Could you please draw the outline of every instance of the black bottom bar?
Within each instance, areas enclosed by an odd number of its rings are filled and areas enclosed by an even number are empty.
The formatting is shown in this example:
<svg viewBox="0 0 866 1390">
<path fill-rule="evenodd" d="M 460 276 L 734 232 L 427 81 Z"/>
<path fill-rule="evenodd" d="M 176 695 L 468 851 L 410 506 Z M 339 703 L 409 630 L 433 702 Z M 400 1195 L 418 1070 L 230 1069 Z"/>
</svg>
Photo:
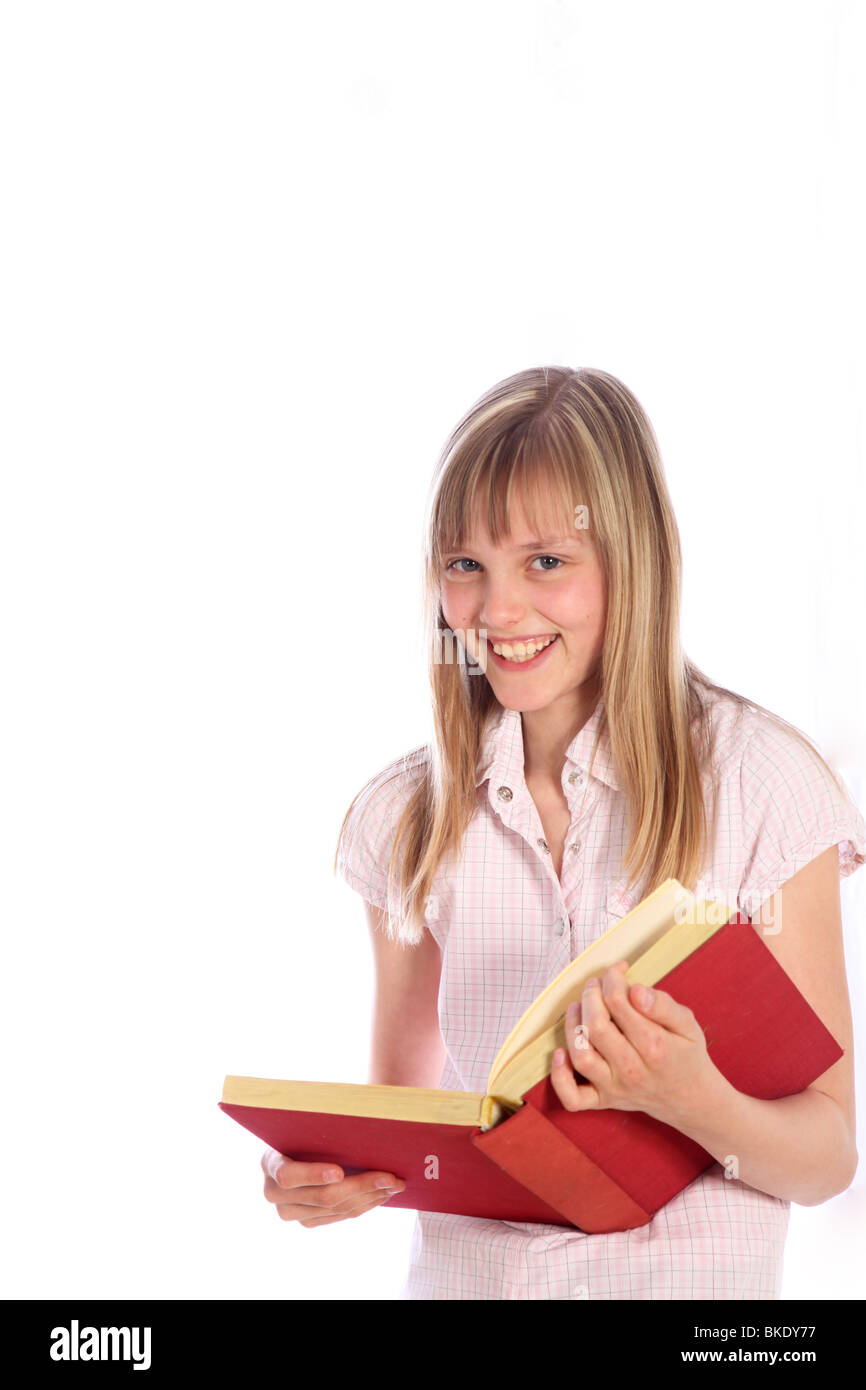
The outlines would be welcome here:
<svg viewBox="0 0 866 1390">
<path fill-rule="evenodd" d="M 212 1370 L 223 1375 L 275 1372 L 291 1376 L 342 1368 L 356 1378 L 362 1364 L 374 1371 L 373 1354 L 378 1352 L 380 1373 L 390 1362 L 393 1375 L 414 1379 L 413 1358 L 402 1360 L 403 1338 L 416 1332 L 428 1340 L 411 1342 L 416 1351 L 430 1347 L 429 1369 L 447 1369 L 447 1347 L 453 1348 L 452 1372 L 465 1363 L 465 1346 L 458 1364 L 457 1348 L 469 1334 L 479 1355 L 471 1374 L 481 1376 L 505 1365 L 515 1370 L 530 1334 L 545 1328 L 545 1342 L 533 1341 L 536 1372 L 540 1355 L 551 1374 L 569 1367 L 575 1374 L 603 1354 L 609 1365 L 650 1377 L 682 1366 L 690 1373 L 705 1366 L 793 1365 L 825 1375 L 843 1370 L 857 1351 L 858 1301 L 581 1301 L 569 1309 L 537 1301 L 499 1304 L 467 1300 L 462 1314 L 452 1307 L 446 1316 L 423 1302 L 405 1302 L 384 1314 L 374 1301 L 274 1300 L 236 1301 L 13 1301 L 3 1303 L 5 1349 L 29 1376 L 31 1370 L 61 1378 L 73 1375 L 159 1377 Z"/>
</svg>

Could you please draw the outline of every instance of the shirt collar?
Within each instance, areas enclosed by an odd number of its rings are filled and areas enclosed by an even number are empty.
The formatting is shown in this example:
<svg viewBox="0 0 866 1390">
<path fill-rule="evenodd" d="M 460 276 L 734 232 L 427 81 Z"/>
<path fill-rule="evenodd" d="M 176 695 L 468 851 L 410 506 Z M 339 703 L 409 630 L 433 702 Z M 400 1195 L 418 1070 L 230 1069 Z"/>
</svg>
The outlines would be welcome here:
<svg viewBox="0 0 866 1390">
<path fill-rule="evenodd" d="M 512 786 L 523 778 L 524 756 L 522 719 L 520 712 L 501 706 L 498 714 L 494 713 L 483 741 L 475 785 L 479 785 L 487 778 Z M 596 735 L 603 718 L 604 699 L 600 696 L 593 713 L 568 746 L 565 760 L 589 772 L 589 761 Z M 591 775 L 618 791 L 620 784 L 615 764 L 611 753 L 609 733 L 606 727 L 599 740 Z"/>
</svg>

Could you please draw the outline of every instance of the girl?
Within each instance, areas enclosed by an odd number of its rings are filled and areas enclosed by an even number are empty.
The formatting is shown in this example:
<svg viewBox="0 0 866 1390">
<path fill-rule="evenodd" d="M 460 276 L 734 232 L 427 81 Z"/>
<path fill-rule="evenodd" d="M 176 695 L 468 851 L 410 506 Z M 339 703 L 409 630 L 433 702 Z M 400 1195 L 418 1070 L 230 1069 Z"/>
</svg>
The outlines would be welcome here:
<svg viewBox="0 0 866 1390">
<path fill-rule="evenodd" d="M 625 986 L 623 962 L 587 986 L 566 1024 L 569 1054 L 554 1058 L 551 1081 L 565 1107 L 643 1110 L 695 1139 L 717 1161 L 639 1229 L 601 1235 L 555 1226 L 418 1212 L 404 1297 L 412 1299 L 777 1299 L 790 1201 L 815 1206 L 847 1188 L 856 1170 L 852 1028 L 843 956 L 839 880 L 864 862 L 866 825 L 832 771 L 804 735 L 767 710 L 711 682 L 682 652 L 679 639 L 680 543 L 654 432 L 635 395 L 604 370 L 547 368 L 521 372 L 495 385 L 456 426 L 443 451 L 430 497 L 425 564 L 434 739 L 373 776 L 346 812 L 336 852 L 340 872 L 365 900 L 377 971 L 370 1083 L 482 1091 L 503 1039 L 544 986 L 643 897 L 670 877 L 745 914 L 844 1050 L 844 1056 L 802 1093 L 770 1102 L 739 1093 L 713 1065 L 694 1015 L 664 991 Z M 265 1192 L 283 1218 L 312 1226 L 359 1215 L 403 1186 L 399 1174 L 365 1173 L 328 1182 L 328 1165 L 299 1163 L 269 1150 L 263 1157 Z"/>
</svg>

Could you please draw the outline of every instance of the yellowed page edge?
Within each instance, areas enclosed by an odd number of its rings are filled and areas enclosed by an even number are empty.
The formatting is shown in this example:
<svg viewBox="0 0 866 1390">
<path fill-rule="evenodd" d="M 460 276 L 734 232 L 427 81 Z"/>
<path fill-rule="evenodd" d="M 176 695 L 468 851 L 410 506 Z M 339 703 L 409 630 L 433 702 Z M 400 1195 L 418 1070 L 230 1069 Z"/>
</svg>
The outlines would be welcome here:
<svg viewBox="0 0 866 1390">
<path fill-rule="evenodd" d="M 477 1093 L 421 1088 L 284 1080 L 228 1075 L 224 1080 L 222 1103 L 277 1109 L 454 1124 L 487 1126 L 495 1121 L 496 1113 L 485 1095 Z"/>
</svg>

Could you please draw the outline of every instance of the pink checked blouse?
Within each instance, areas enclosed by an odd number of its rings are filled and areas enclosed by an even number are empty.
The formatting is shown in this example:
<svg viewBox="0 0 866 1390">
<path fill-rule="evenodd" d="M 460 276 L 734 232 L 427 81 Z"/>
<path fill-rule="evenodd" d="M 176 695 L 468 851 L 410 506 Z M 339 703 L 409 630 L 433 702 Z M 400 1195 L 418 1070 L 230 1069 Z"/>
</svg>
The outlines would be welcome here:
<svg viewBox="0 0 866 1390">
<path fill-rule="evenodd" d="M 443 953 L 438 1015 L 447 1055 L 439 1086 L 484 1092 L 489 1071 L 504 1038 L 544 986 L 642 898 L 641 884 L 627 893 L 621 863 L 626 844 L 626 804 L 605 734 L 590 773 L 588 762 L 602 710 L 602 701 L 568 748 L 560 780 L 572 815 L 559 880 L 553 867 L 538 812 L 524 782 L 521 715 L 503 708 L 489 729 L 479 766 L 478 807 L 459 854 L 442 863 L 426 906 L 426 924 Z M 790 1204 L 731 1178 L 716 1162 L 641 1228 L 614 1234 L 588 1234 L 560 1227 L 418 1212 L 403 1299 L 778 1299 Z M 751 916 L 775 890 L 822 851 L 838 844 L 840 878 L 864 863 L 866 827 L 806 749 L 759 712 L 742 708 L 725 695 L 712 697 L 715 778 L 719 791 L 715 842 L 697 891 Z M 347 824 L 338 870 L 353 889 L 379 908 L 385 907 L 387 868 L 397 815 L 422 774 L 426 749 L 391 763 L 366 785 Z"/>
</svg>

